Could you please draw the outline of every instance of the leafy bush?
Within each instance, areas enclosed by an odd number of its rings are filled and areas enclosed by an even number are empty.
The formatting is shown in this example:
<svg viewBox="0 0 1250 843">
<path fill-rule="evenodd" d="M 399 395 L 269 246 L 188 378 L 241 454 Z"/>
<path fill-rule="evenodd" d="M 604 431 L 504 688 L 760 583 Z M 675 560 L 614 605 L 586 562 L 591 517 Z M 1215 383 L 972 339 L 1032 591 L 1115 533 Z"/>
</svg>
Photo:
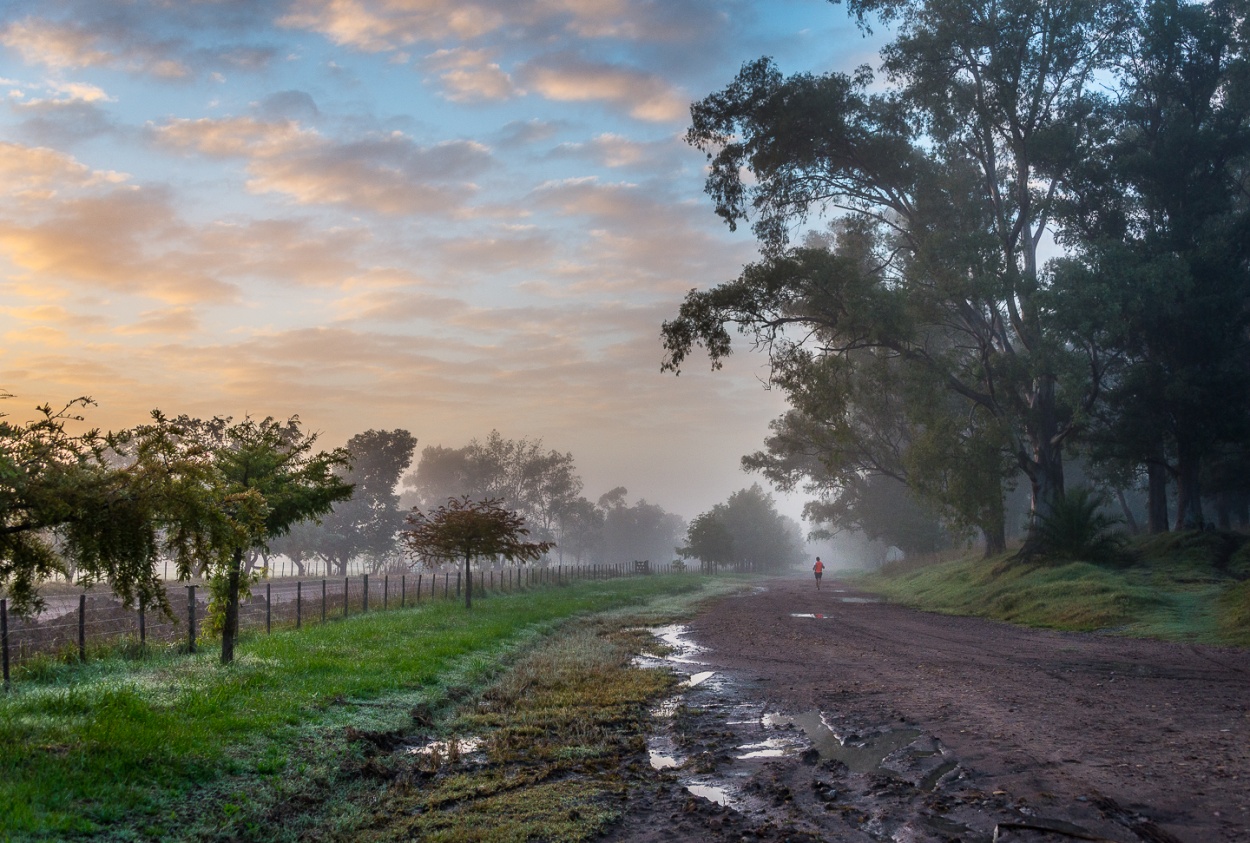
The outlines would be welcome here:
<svg viewBox="0 0 1250 843">
<path fill-rule="evenodd" d="M 1122 519 L 1111 516 L 1102 511 L 1103 498 L 1087 488 L 1080 488 L 1068 492 L 1054 507 L 1048 515 L 1037 520 L 1027 544 L 1031 556 L 1055 562 L 1083 561 L 1099 564 L 1112 564 L 1125 561 L 1126 536 L 1116 528 Z"/>
</svg>

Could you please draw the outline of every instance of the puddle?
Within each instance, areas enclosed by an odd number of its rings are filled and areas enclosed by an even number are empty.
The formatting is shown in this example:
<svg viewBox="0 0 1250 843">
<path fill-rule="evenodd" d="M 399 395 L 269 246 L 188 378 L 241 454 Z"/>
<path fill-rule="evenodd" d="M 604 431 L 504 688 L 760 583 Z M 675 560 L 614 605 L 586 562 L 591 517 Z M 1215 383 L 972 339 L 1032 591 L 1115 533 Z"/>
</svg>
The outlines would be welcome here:
<svg viewBox="0 0 1250 843">
<path fill-rule="evenodd" d="M 657 750 L 651 749 L 649 753 L 650 767 L 657 770 L 677 768 L 683 763 L 677 756 Z"/>
<path fill-rule="evenodd" d="M 831 617 L 823 614 L 805 613 L 791 613 L 789 617 L 802 618 L 823 619 Z"/>
<path fill-rule="evenodd" d="M 911 744 L 921 735 L 920 731 L 912 729 L 893 730 L 866 736 L 851 735 L 841 738 L 825 723 L 819 711 L 813 711 L 798 715 L 764 715 L 763 724 L 772 727 L 791 725 L 800 727 L 823 759 L 840 761 L 851 771 L 859 773 L 879 772 L 883 770 L 883 763 L 887 757 Z"/>
<path fill-rule="evenodd" d="M 702 798 L 717 804 L 725 806 L 729 805 L 729 798 L 726 788 L 708 785 L 688 784 L 685 788 L 693 795 Z"/>
<path fill-rule="evenodd" d="M 688 633 L 688 628 L 681 624 L 672 624 L 667 626 L 659 627 L 650 630 L 654 635 L 675 651 L 664 657 L 665 662 L 684 664 L 703 664 L 697 659 L 693 657 L 697 654 L 703 652 L 704 648 L 692 643 L 683 637 Z"/>
<path fill-rule="evenodd" d="M 711 678 L 715 675 L 715 671 L 704 671 L 692 675 L 683 683 L 683 687 L 690 688 L 696 687 Z"/>
<path fill-rule="evenodd" d="M 858 597 L 843 597 L 838 600 L 843 603 L 858 604 L 875 604 L 883 602 L 880 598 Z"/>
<path fill-rule="evenodd" d="M 744 745 L 738 748 L 743 753 L 735 757 L 740 760 L 767 758 L 779 758 L 797 754 L 803 748 L 800 744 L 793 740 L 782 738 L 772 738 L 762 742 Z"/>
</svg>

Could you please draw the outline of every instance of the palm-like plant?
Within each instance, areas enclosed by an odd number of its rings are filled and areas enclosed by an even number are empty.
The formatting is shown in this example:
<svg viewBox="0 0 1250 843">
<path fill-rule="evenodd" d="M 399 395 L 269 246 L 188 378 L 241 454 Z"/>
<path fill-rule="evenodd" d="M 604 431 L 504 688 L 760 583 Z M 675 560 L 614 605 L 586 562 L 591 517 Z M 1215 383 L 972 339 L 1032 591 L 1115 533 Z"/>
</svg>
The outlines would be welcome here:
<svg viewBox="0 0 1250 843">
<path fill-rule="evenodd" d="M 1056 561 L 1083 561 L 1095 563 L 1113 563 L 1123 559 L 1126 537 L 1117 527 L 1123 519 L 1106 514 L 1101 508 L 1104 502 L 1101 496 L 1085 487 L 1070 491 L 1058 501 L 1047 516 L 1037 519 L 1032 528 L 1032 534 L 1025 547 L 1031 547 L 1033 557 Z"/>
</svg>

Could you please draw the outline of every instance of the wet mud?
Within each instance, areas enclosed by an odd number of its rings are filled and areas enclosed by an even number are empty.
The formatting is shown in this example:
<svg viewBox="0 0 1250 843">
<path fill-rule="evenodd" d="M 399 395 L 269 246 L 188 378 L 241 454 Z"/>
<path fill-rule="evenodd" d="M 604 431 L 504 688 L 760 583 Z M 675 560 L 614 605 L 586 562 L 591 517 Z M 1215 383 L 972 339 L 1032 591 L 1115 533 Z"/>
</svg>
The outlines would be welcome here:
<svg viewBox="0 0 1250 843">
<path fill-rule="evenodd" d="M 653 711 L 646 758 L 634 767 L 623 815 L 605 838 L 613 841 L 748 840 L 1006 843 L 1081 840 L 1153 843 L 1250 840 L 1249 654 L 1241 651 L 1026 630 L 988 622 L 913 612 L 846 589 L 810 590 L 810 582 L 777 579 L 761 591 L 716 603 L 687 626 L 658 630 L 672 653 L 642 659 L 643 664 L 669 667 L 687 679 Z"/>
</svg>

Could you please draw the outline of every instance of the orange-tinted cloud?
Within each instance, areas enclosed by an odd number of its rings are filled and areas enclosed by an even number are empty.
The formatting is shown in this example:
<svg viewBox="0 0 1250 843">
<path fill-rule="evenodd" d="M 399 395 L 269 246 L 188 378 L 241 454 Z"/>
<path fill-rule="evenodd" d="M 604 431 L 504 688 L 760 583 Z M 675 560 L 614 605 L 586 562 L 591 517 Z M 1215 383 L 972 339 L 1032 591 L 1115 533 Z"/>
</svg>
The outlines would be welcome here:
<svg viewBox="0 0 1250 843">
<path fill-rule="evenodd" d="M 174 120 L 152 130 L 157 142 L 166 148 L 193 151 L 213 157 L 240 157 L 248 160 L 248 189 L 255 193 L 282 193 L 302 204 L 331 204 L 384 214 L 445 213 L 462 207 L 475 190 L 472 183 L 460 180 L 478 175 L 493 164 L 489 148 L 472 141 L 451 141 L 423 147 L 399 132 L 344 141 L 331 140 L 292 121 L 263 121 L 248 117 L 218 119 Z"/>
<path fill-rule="evenodd" d="M 663 77 L 625 66 L 589 61 L 571 54 L 547 55 L 527 63 L 519 73 L 526 87 L 549 99 L 564 102 L 599 102 L 625 110 L 630 116 L 644 121 L 661 122 L 683 120 L 688 114 L 689 99 Z"/>
</svg>

